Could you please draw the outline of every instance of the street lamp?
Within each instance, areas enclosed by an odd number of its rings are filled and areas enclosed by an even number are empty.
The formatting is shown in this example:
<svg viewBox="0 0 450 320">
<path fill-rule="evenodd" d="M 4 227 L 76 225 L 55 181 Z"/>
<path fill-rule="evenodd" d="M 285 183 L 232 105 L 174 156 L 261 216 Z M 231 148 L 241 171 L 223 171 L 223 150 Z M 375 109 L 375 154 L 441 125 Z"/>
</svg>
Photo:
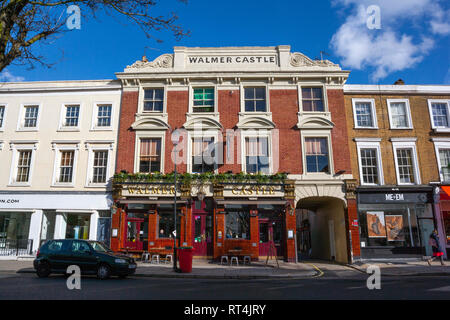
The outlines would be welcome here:
<svg viewBox="0 0 450 320">
<path fill-rule="evenodd" d="M 180 135 L 178 131 L 176 129 L 172 132 L 171 139 L 174 146 L 174 151 L 175 155 L 174 160 L 174 227 L 175 231 L 174 240 L 173 264 L 173 269 L 176 273 L 177 271 L 177 253 L 176 249 L 177 229 L 177 180 L 176 173 L 177 175 L 176 166 L 176 152 L 177 154 L 176 148 L 179 142 Z"/>
</svg>

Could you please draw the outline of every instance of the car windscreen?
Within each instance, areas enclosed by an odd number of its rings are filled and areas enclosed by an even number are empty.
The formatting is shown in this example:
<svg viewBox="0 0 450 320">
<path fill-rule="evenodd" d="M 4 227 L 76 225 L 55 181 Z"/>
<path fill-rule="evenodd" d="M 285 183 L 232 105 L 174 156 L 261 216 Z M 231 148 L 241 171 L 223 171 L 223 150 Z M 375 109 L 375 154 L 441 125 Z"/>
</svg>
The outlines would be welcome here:
<svg viewBox="0 0 450 320">
<path fill-rule="evenodd" d="M 111 251 L 110 249 L 103 244 L 99 242 L 90 242 L 91 245 L 95 251 L 100 252 L 106 252 Z"/>
</svg>

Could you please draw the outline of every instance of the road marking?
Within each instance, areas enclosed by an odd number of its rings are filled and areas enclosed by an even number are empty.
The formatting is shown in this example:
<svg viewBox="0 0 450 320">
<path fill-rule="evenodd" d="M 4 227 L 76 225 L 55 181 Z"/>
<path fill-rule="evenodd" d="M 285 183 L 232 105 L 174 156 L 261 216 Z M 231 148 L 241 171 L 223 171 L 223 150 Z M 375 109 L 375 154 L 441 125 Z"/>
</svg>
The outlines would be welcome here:
<svg viewBox="0 0 450 320">
<path fill-rule="evenodd" d="M 315 270 L 319 272 L 319 274 L 317 275 L 312 276 L 312 278 L 320 277 L 324 275 L 324 272 L 316 266 L 314 264 L 310 263 L 305 263 L 311 265 Z"/>
<path fill-rule="evenodd" d="M 444 286 L 446 287 L 442 287 L 431 289 L 427 290 L 429 291 L 437 291 L 450 292 L 450 286 Z"/>
</svg>

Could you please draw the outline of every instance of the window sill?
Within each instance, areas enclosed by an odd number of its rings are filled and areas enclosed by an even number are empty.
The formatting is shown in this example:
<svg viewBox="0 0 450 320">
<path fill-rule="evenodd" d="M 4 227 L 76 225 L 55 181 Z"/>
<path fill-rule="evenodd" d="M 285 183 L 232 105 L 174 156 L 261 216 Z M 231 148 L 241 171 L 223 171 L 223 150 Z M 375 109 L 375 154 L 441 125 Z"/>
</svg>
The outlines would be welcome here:
<svg viewBox="0 0 450 320">
<path fill-rule="evenodd" d="M 392 128 L 391 126 L 390 130 L 413 130 L 413 128 L 411 127 L 406 127 Z"/>
<path fill-rule="evenodd" d="M 52 184 L 51 187 L 58 188 L 75 188 L 74 184 Z"/>
<path fill-rule="evenodd" d="M 380 128 L 376 127 L 355 127 L 352 129 L 359 130 L 377 130 Z"/>
<path fill-rule="evenodd" d="M 6 186 L 8 187 L 31 187 L 31 183 L 11 183 Z"/>
<path fill-rule="evenodd" d="M 19 128 L 15 131 L 18 132 L 37 132 L 39 131 L 38 128 L 29 128 L 31 129 L 23 128 Z"/>
<path fill-rule="evenodd" d="M 448 133 L 450 132 L 450 128 L 433 128 L 434 132 L 439 133 Z"/>
<path fill-rule="evenodd" d="M 62 127 L 58 129 L 57 132 L 80 132 L 80 128 L 78 127 L 72 127 L 74 128 L 70 127 L 66 128 L 64 127 Z"/>
<path fill-rule="evenodd" d="M 112 131 L 114 130 L 113 127 L 93 127 L 95 128 L 91 128 L 90 131 Z"/>
</svg>

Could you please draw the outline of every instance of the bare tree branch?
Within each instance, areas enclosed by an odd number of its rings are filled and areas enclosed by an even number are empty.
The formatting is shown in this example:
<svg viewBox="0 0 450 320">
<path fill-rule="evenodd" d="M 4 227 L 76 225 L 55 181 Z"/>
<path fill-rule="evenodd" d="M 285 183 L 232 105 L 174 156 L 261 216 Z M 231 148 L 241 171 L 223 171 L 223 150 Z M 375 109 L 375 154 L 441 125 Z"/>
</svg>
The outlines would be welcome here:
<svg viewBox="0 0 450 320">
<path fill-rule="evenodd" d="M 174 12 L 165 17 L 152 15 L 153 9 L 157 4 L 159 0 L 63 0 L 55 1 L 45 0 L 41 1 L 23 0 L 5 0 L 0 2 L 0 72 L 10 64 L 22 64 L 34 67 L 35 62 L 50 67 L 49 63 L 45 62 L 45 58 L 35 53 L 35 47 L 37 43 L 45 45 L 65 33 L 71 31 L 65 28 L 67 20 L 66 10 L 69 5 L 77 5 L 86 18 L 92 17 L 96 19 L 98 11 L 103 11 L 112 16 L 125 16 L 133 23 L 139 26 L 146 36 L 160 42 L 161 40 L 154 37 L 154 33 L 163 30 L 171 32 L 177 40 L 190 34 L 181 27 L 176 24 L 178 17 Z M 186 0 L 177 0 L 186 3 Z"/>
</svg>

